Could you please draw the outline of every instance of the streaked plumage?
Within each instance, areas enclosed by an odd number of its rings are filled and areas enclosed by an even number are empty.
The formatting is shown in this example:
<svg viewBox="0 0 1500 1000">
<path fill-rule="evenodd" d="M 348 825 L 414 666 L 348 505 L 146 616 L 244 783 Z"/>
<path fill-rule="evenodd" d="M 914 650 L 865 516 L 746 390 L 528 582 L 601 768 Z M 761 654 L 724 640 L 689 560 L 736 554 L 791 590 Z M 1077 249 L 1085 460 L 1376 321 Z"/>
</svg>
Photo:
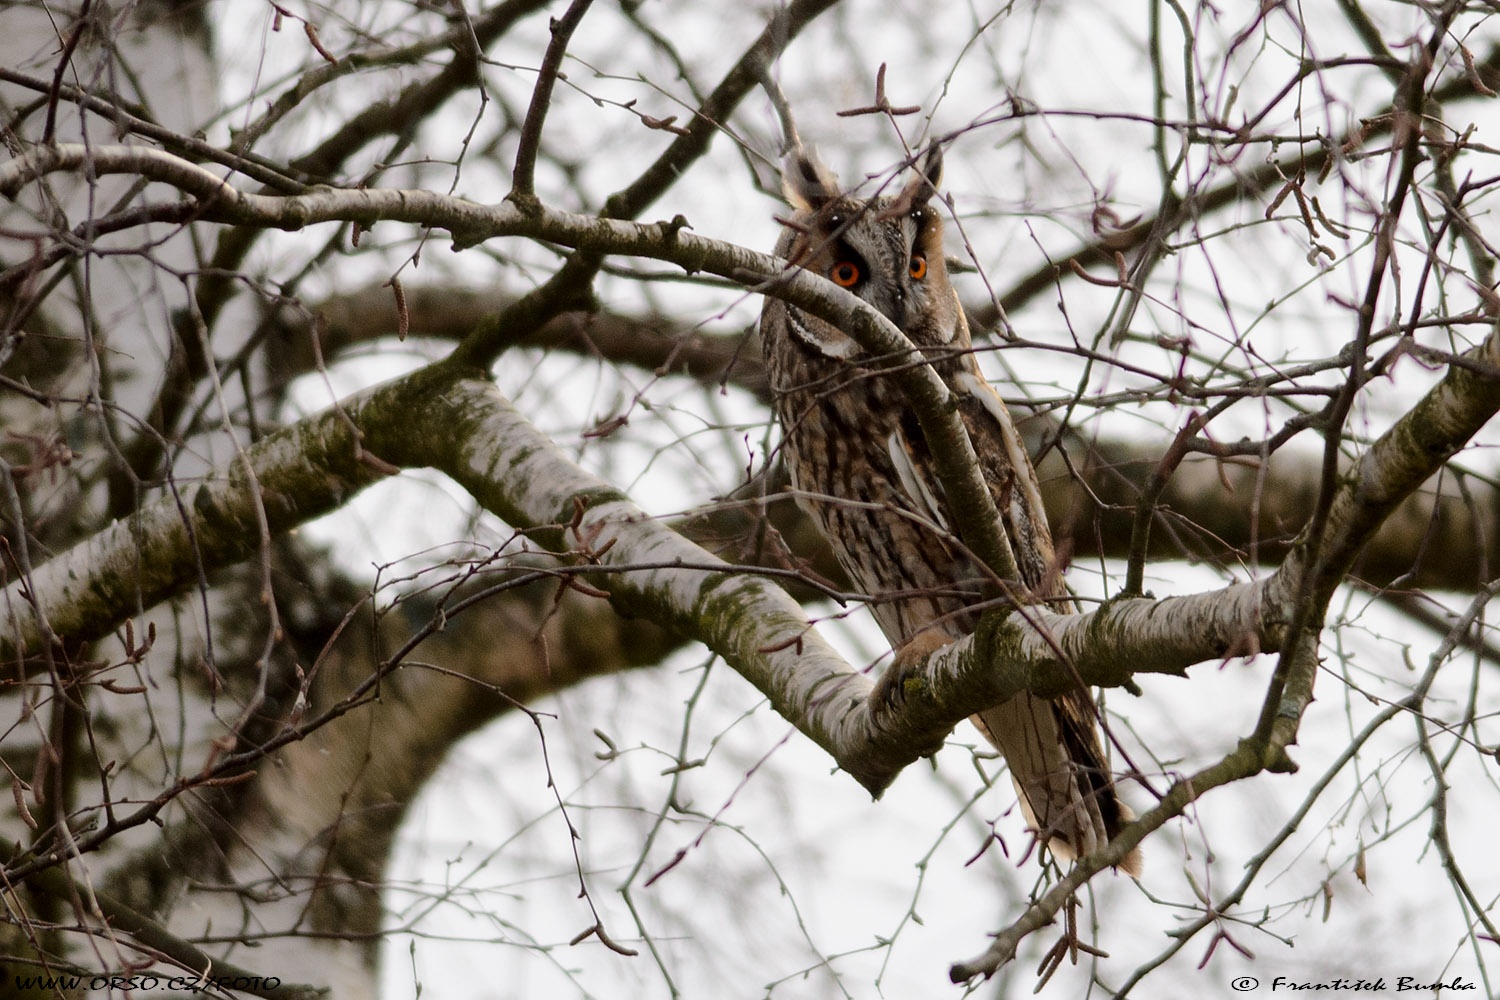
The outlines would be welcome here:
<svg viewBox="0 0 1500 1000">
<path fill-rule="evenodd" d="M 931 649 L 970 633 L 978 617 L 970 607 L 998 593 L 953 540 L 940 483 L 920 427 L 893 381 L 860 364 L 861 348 L 845 333 L 776 299 L 767 298 L 761 322 L 763 349 L 784 434 L 783 451 L 799 500 L 822 528 L 856 587 L 872 598 L 874 615 L 894 649 Z M 1032 599 L 1065 598 L 1033 468 L 999 397 L 980 374 L 972 354 L 968 326 L 947 275 L 943 252 L 943 223 L 930 204 L 941 167 L 935 146 L 910 184 L 896 196 L 864 200 L 844 195 L 828 170 L 801 151 L 788 162 L 787 197 L 796 210 L 775 250 L 778 255 L 828 277 L 868 301 L 906 333 L 952 390 Z M 1025 694 L 974 716 L 973 721 L 1006 758 L 1029 822 L 1060 858 L 1072 857 L 1096 849 L 1131 817 L 1115 793 L 1098 734 L 1092 697 L 1082 689 L 1049 701 Z M 1140 857 L 1134 852 L 1121 868 L 1138 873 Z"/>
</svg>

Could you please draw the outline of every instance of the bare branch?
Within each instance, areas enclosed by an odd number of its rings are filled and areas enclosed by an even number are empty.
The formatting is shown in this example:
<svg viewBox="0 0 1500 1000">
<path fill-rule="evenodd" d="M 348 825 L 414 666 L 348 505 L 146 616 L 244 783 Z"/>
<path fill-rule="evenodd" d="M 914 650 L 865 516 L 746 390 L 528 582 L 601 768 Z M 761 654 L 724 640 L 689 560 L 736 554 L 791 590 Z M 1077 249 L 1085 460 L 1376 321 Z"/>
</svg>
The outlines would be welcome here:
<svg viewBox="0 0 1500 1000">
<path fill-rule="evenodd" d="M 535 204 L 534 174 L 537 156 L 540 147 L 543 124 L 552 103 L 553 88 L 561 73 L 561 65 L 573 33 L 592 4 L 592 0 L 573 0 L 562 18 L 553 20 L 551 27 L 551 40 L 543 59 L 525 120 L 522 125 L 513 173 L 513 186 L 508 198 L 526 208 Z"/>
<path fill-rule="evenodd" d="M 72 898 L 89 900 L 88 908 L 113 931 L 130 935 L 142 946 L 186 970 L 184 989 L 190 981 L 199 980 L 207 984 L 223 984 L 225 988 L 270 1000 L 316 1000 L 327 995 L 328 989 L 302 984 L 284 983 L 274 975 L 264 975 L 212 957 L 193 944 L 170 932 L 158 922 L 99 888 L 79 885 L 63 868 L 47 867 L 37 871 L 27 879 L 59 899 Z M 6 868 L 21 859 L 5 858 Z"/>
<path fill-rule="evenodd" d="M 872 357 L 887 367 L 909 400 L 937 460 L 938 471 L 965 543 L 1004 580 L 1019 578 L 993 502 L 948 389 L 911 342 L 887 317 L 843 288 L 768 256 L 684 231 L 684 219 L 650 225 L 539 208 L 530 212 L 510 202 L 488 207 L 423 190 L 331 189 L 285 197 L 243 193 L 197 166 L 158 150 L 59 144 L 0 164 L 0 193 L 10 192 L 33 178 L 59 170 L 91 169 L 97 173 L 134 173 L 174 185 L 203 201 L 206 218 L 242 225 L 297 229 L 322 222 L 349 221 L 368 228 L 381 220 L 412 222 L 449 230 L 460 247 L 495 236 L 522 235 L 559 242 L 593 254 L 623 253 L 671 261 L 691 271 L 708 271 L 796 303 L 848 331 Z M 475 360 L 460 354 L 461 364 Z"/>
</svg>

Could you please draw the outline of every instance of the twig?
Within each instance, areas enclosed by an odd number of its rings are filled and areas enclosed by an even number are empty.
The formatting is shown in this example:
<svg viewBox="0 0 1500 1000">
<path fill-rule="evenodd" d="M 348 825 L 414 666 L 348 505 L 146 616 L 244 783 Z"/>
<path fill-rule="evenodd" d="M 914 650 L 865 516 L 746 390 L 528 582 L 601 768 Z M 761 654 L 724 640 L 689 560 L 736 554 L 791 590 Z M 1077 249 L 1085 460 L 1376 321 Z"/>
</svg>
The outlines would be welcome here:
<svg viewBox="0 0 1500 1000">
<path fill-rule="evenodd" d="M 513 171 L 512 189 L 507 198 L 523 207 L 535 206 L 534 174 L 544 122 L 551 105 L 553 91 L 557 80 L 562 76 L 561 64 L 574 31 L 594 0 L 573 0 L 562 18 L 551 20 L 551 39 L 541 64 L 529 107 L 520 131 L 520 138 Z"/>
<path fill-rule="evenodd" d="M 47 96 L 47 111 L 42 139 L 43 144 L 55 141 L 57 111 L 63 79 L 71 63 L 73 55 L 88 25 L 91 14 L 91 0 L 83 0 L 59 56 Z"/>
<path fill-rule="evenodd" d="M 271 1000 L 315 1000 L 328 994 L 327 988 L 301 984 L 282 983 L 276 976 L 259 974 L 230 963 L 216 959 L 102 889 L 80 886 L 63 867 L 44 867 L 33 872 L 26 880 L 38 890 L 58 898 L 76 896 L 94 905 L 98 917 L 106 921 L 110 930 L 128 934 L 147 949 L 199 977 L 215 982 L 231 981 L 234 990 Z M 22 859 L 6 858 L 7 866 Z"/>
</svg>

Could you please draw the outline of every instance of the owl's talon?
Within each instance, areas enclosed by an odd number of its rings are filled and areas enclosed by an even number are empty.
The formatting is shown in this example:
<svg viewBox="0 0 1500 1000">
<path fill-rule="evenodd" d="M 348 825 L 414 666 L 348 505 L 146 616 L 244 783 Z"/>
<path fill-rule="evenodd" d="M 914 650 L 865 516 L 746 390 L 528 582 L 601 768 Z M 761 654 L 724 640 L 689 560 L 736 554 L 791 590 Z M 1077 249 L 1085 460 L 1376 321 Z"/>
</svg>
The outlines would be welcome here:
<svg viewBox="0 0 1500 1000">
<path fill-rule="evenodd" d="M 945 634 L 934 629 L 928 629 L 920 632 L 896 651 L 892 669 L 906 672 L 917 665 L 926 661 L 931 654 L 955 641 L 954 637 Z"/>
<path fill-rule="evenodd" d="M 927 687 L 924 678 L 914 672 L 934 652 L 952 643 L 955 639 L 932 628 L 918 634 L 896 651 L 892 664 L 880 677 L 872 694 L 875 704 L 888 708 L 895 707 L 920 694 Z"/>
</svg>

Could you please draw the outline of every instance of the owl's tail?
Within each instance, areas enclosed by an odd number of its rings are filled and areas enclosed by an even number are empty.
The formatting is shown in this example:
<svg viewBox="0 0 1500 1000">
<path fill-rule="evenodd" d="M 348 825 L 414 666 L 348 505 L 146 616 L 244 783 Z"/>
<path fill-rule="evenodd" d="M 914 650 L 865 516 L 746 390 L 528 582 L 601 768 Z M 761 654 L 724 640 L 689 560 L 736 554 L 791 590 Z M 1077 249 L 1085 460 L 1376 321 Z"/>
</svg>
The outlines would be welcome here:
<svg viewBox="0 0 1500 1000">
<path fill-rule="evenodd" d="M 1135 817 L 1118 797 L 1103 753 L 1087 694 L 1081 692 L 1048 700 L 1024 693 L 971 719 L 1007 761 L 1028 824 L 1060 860 L 1071 860 L 1101 847 Z M 1117 866 L 1128 875 L 1139 877 L 1143 861 L 1137 846 Z"/>
</svg>

